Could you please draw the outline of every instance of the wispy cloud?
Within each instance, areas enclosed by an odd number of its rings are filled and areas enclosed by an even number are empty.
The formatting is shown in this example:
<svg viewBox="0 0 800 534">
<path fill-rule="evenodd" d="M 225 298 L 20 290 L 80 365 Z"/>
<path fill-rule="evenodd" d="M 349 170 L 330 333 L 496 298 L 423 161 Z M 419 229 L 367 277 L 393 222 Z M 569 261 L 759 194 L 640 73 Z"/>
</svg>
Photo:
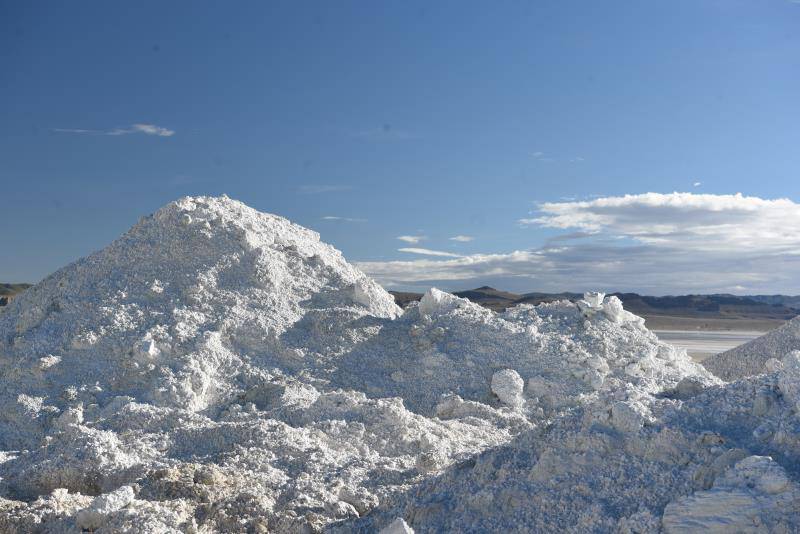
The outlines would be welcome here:
<svg viewBox="0 0 800 534">
<path fill-rule="evenodd" d="M 397 250 L 401 252 L 423 255 L 434 256 L 456 258 L 460 258 L 463 256 L 456 254 L 452 253 L 443 251 L 439 251 L 423 248 L 401 248 Z"/>
<path fill-rule="evenodd" d="M 474 240 L 474 237 L 465 235 L 457 235 L 452 237 L 448 239 L 454 241 L 459 242 L 470 242 Z"/>
<path fill-rule="evenodd" d="M 74 128 L 52 128 L 51 131 L 61 133 L 89 134 L 102 134 L 105 132 L 101 130 L 80 129 Z"/>
<path fill-rule="evenodd" d="M 398 240 L 412 244 L 416 244 L 428 238 L 427 236 L 421 235 L 402 235 L 397 237 Z"/>
<path fill-rule="evenodd" d="M 421 136 L 414 133 L 397 128 L 388 122 L 377 128 L 369 128 L 352 132 L 352 136 L 358 138 L 372 140 L 393 140 L 397 141 L 417 139 Z"/>
<path fill-rule="evenodd" d="M 298 187 L 297 191 L 301 194 L 320 194 L 338 192 L 348 191 L 353 189 L 352 186 L 347 185 L 325 184 L 311 184 Z"/>
<path fill-rule="evenodd" d="M 539 204 L 537 216 L 521 220 L 531 226 L 567 230 L 537 248 L 494 254 L 474 254 L 462 256 L 398 261 L 361 263 L 360 267 L 386 285 L 421 286 L 471 280 L 482 283 L 492 280 L 506 288 L 518 290 L 630 290 L 657 294 L 695 292 L 720 292 L 741 291 L 798 293 L 800 289 L 800 204 L 787 199 L 764 199 L 739 195 L 720 195 L 681 193 L 648 193 L 590 200 Z"/>
<path fill-rule="evenodd" d="M 702 182 L 698 181 L 694 182 L 693 182 L 692 186 L 696 188 L 701 186 L 702 184 Z"/>
<path fill-rule="evenodd" d="M 133 134 L 141 134 L 162 137 L 170 137 L 177 133 L 173 130 L 152 124 L 140 123 L 136 123 L 126 127 L 103 130 L 91 129 L 69 128 L 53 128 L 52 131 L 60 133 L 87 134 L 93 135 L 118 136 Z"/>
<path fill-rule="evenodd" d="M 531 154 L 531 155 L 536 161 L 549 162 L 554 160 L 553 158 L 549 157 L 546 156 L 545 152 L 541 151 L 536 151 Z"/>
<path fill-rule="evenodd" d="M 322 219 L 325 220 L 330 221 L 351 222 L 356 223 L 367 222 L 367 219 L 361 218 L 356 218 L 336 216 L 323 216 Z"/>
</svg>

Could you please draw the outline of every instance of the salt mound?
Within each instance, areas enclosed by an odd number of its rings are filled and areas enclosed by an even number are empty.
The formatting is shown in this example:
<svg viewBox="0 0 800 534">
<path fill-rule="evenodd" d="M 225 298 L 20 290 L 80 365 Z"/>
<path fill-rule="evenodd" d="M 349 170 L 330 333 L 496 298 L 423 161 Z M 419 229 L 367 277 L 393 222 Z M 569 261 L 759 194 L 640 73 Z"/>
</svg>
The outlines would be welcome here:
<svg viewBox="0 0 800 534">
<path fill-rule="evenodd" d="M 611 313 L 587 313 L 568 301 L 537 306 L 523 305 L 497 314 L 467 300 L 432 288 L 423 297 L 418 306 L 411 305 L 400 318 L 383 327 L 380 333 L 359 345 L 344 357 L 332 380 L 342 387 L 358 389 L 378 397 L 398 396 L 414 412 L 445 417 L 461 399 L 497 406 L 505 405 L 490 386 L 498 372 L 513 372 L 524 381 L 524 395 L 513 405 L 533 417 L 536 413 L 545 418 L 593 397 L 624 396 L 628 390 L 649 394 L 676 387 L 682 379 L 691 376 L 706 385 L 717 383 L 709 373 L 686 357 L 686 353 L 659 341 L 656 336 L 645 328 L 641 319 L 628 313 L 619 314 L 615 306 L 615 296 L 599 301 L 598 310 L 611 309 Z"/>
<path fill-rule="evenodd" d="M 703 366 L 720 378 L 729 381 L 766 372 L 765 364 L 771 359 L 781 360 L 785 356 L 795 350 L 800 350 L 800 317 L 796 317 L 778 328 L 758 338 L 720 354 L 710 357 L 702 362 Z"/>
<path fill-rule="evenodd" d="M 389 295 L 310 231 L 226 198 L 182 198 L 146 218 L 105 249 L 60 270 L 13 302 L 0 320 L 0 532 L 73 532 L 82 528 L 103 532 L 316 532 L 324 529 L 405 532 L 506 530 L 643 531 L 681 527 L 673 512 L 688 510 L 701 521 L 703 502 L 721 503 L 715 520 L 728 517 L 737 528 L 746 519 L 790 531 L 796 524 L 797 424 L 800 360 L 793 357 L 773 366 L 774 373 L 724 386 L 683 352 L 661 342 L 615 299 L 589 293 L 579 306 L 566 302 L 515 308 L 499 315 L 434 288 L 402 314 Z M 732 506 L 742 491 L 754 491 L 748 513 Z"/>
<path fill-rule="evenodd" d="M 294 371 L 321 366 L 321 361 L 373 332 L 370 319 L 395 317 L 399 312 L 390 294 L 345 261 L 338 251 L 319 241 L 319 235 L 277 216 L 260 213 L 236 201 L 224 198 L 183 198 L 146 217 L 107 248 L 62 269 L 14 300 L 0 320 L 0 373 L 31 399 L 48 399 L 59 411 L 70 402 L 105 403 L 115 396 L 126 395 L 158 405 L 201 410 L 228 400 L 257 380 L 258 369 L 277 368 Z M 18 421 L 4 417 L 0 421 L 0 446 L 17 446 L 23 442 Z M 0 410 L 8 414 L 26 410 L 13 390 L 0 395 Z"/>
<path fill-rule="evenodd" d="M 509 443 L 452 466 L 380 507 L 369 516 L 344 524 L 337 532 L 370 532 L 400 516 L 418 533 L 461 531 L 472 532 L 575 532 L 579 533 L 696 532 L 796 532 L 800 526 L 800 423 L 797 404 L 800 394 L 800 356 L 795 356 L 780 371 L 721 386 L 713 386 L 688 399 L 677 400 L 670 395 L 646 396 L 624 402 L 623 425 L 616 422 L 618 404 L 588 403 L 552 421 L 551 426 L 524 432 Z"/>
</svg>

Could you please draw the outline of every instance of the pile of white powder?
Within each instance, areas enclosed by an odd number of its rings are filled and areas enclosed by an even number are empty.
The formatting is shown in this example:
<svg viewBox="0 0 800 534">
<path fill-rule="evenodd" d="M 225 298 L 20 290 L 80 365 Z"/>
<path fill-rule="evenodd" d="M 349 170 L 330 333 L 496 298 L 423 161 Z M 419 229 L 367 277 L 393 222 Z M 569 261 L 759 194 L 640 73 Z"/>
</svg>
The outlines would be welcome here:
<svg viewBox="0 0 800 534">
<path fill-rule="evenodd" d="M 779 360 L 785 355 L 795 350 L 800 350 L 800 317 L 796 317 L 774 330 L 758 338 L 720 354 L 712 356 L 703 361 L 703 365 L 717 376 L 725 380 L 736 380 L 744 377 L 756 375 L 770 370 L 771 364 L 766 364 L 770 360 Z"/>
<path fill-rule="evenodd" d="M 109 247 L 58 271 L 17 298 L 0 317 L 0 532 L 314 532 L 328 529 L 341 532 L 534 531 L 612 532 L 795 531 L 800 527 L 800 418 L 800 353 L 781 354 L 767 373 L 727 385 L 644 328 L 642 320 L 624 311 L 617 299 L 589 293 L 583 302 L 516 307 L 500 315 L 433 288 L 403 314 L 392 297 L 309 230 L 226 198 L 182 198 L 144 219 Z"/>
</svg>

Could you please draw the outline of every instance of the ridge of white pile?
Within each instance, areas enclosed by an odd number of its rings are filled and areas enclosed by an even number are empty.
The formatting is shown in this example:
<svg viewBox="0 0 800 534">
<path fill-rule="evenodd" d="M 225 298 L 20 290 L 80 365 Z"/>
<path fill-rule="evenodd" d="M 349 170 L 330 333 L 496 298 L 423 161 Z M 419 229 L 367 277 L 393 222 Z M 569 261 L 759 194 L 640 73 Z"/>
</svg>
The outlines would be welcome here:
<svg viewBox="0 0 800 534">
<path fill-rule="evenodd" d="M 143 220 L 107 248 L 58 271 L 14 301 L 0 322 L 0 532 L 71 532 L 84 527 L 99 532 L 296 532 L 326 529 L 435 532 L 465 517 L 458 530 L 477 531 L 489 526 L 526 530 L 563 528 L 589 532 L 662 524 L 680 532 L 674 512 L 702 508 L 698 503 L 723 502 L 742 479 L 763 493 L 744 514 L 722 505 L 714 520 L 761 519 L 765 524 L 797 526 L 796 518 L 759 503 L 773 499 L 794 510 L 797 451 L 796 411 L 800 402 L 800 364 L 789 358 L 773 375 L 725 386 L 682 352 L 662 343 L 615 299 L 591 293 L 577 306 L 567 302 L 515 308 L 499 315 L 434 288 L 402 314 L 389 294 L 351 265 L 313 232 L 225 197 L 194 197 L 175 201 Z M 625 495 L 642 506 L 634 513 L 618 502 Z M 465 491 L 474 493 L 475 508 L 462 508 Z M 542 493 L 539 500 L 519 497 L 533 488 Z M 440 501 L 419 500 L 427 492 Z"/>
<path fill-rule="evenodd" d="M 771 359 L 780 360 L 786 355 L 795 350 L 800 350 L 800 317 L 796 317 L 778 328 L 763 335 L 749 342 L 719 354 L 710 357 L 702 362 L 705 367 L 721 379 L 729 381 L 764 373 L 766 363 Z"/>
</svg>

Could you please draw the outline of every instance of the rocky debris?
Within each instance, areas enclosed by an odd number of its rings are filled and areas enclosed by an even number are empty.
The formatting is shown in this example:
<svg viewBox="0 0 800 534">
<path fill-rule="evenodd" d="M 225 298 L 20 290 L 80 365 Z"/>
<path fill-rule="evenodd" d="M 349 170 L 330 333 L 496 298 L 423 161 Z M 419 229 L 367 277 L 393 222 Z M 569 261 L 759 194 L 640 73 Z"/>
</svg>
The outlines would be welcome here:
<svg viewBox="0 0 800 534">
<path fill-rule="evenodd" d="M 135 495 L 132 486 L 122 486 L 114 491 L 95 497 L 89 506 L 79 511 L 76 515 L 76 524 L 80 529 L 93 531 L 98 529 L 105 525 L 110 516 L 133 502 Z"/>
<path fill-rule="evenodd" d="M 724 534 L 730 532 L 788 532 L 792 530 L 787 520 L 797 513 L 786 512 L 800 505 L 800 492 L 796 483 L 790 481 L 784 470 L 769 457 L 750 456 L 741 460 L 719 477 L 710 489 L 693 493 L 670 503 L 665 508 L 661 523 L 666 534 L 705 532 Z"/>
</svg>

